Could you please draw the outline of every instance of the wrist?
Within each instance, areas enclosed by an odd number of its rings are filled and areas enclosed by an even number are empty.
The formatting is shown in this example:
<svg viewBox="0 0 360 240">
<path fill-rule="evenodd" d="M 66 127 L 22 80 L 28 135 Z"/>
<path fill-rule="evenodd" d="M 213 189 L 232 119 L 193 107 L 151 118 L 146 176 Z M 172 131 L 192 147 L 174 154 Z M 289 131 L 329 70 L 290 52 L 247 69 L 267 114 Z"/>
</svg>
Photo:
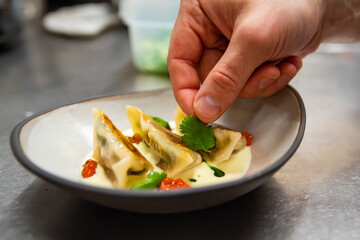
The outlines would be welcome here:
<svg viewBox="0 0 360 240">
<path fill-rule="evenodd" d="M 360 40 L 360 0 L 324 0 L 324 13 L 322 22 L 321 37 L 321 42 L 352 42 Z"/>
</svg>

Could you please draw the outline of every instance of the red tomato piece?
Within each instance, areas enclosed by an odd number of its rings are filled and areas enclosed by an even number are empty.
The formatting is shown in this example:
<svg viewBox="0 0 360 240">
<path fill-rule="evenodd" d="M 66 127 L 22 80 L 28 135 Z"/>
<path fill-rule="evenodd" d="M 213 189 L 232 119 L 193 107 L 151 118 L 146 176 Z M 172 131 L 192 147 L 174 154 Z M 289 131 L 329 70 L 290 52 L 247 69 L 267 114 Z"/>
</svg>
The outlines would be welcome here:
<svg viewBox="0 0 360 240">
<path fill-rule="evenodd" d="M 190 188 L 190 186 L 183 181 L 183 180 L 179 178 L 175 180 L 169 177 L 165 177 L 167 178 L 164 178 L 159 187 L 160 190 L 165 190 L 165 191 L 177 189 L 184 188 Z"/>
<path fill-rule="evenodd" d="M 254 136 L 250 133 L 249 133 L 246 131 L 242 131 L 241 134 L 246 138 L 247 144 L 245 145 L 250 146 L 251 146 L 252 142 L 254 138 Z"/>
<path fill-rule="evenodd" d="M 83 178 L 88 178 L 92 176 L 96 173 L 96 170 L 98 162 L 90 159 L 86 161 L 83 167 L 82 173 L 81 173 Z"/>
</svg>

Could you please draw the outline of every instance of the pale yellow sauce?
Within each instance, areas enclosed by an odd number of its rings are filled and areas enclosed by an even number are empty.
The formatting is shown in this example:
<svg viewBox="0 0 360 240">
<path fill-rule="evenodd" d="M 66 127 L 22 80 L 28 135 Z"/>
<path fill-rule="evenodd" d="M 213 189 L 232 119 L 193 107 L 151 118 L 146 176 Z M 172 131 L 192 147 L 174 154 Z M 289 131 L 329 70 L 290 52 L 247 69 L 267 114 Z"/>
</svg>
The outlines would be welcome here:
<svg viewBox="0 0 360 240">
<path fill-rule="evenodd" d="M 173 178 L 182 178 L 183 180 L 192 187 L 198 187 L 211 185 L 230 181 L 238 179 L 244 176 L 250 166 L 251 158 L 251 147 L 246 147 L 241 151 L 239 151 L 231 155 L 230 159 L 220 163 L 213 163 L 209 162 L 210 165 L 222 170 L 226 174 L 222 177 L 215 177 L 214 172 L 207 164 L 203 162 L 199 165 L 195 167 L 185 171 Z M 82 181 L 92 185 L 103 187 L 113 188 L 111 183 L 106 176 L 103 168 L 99 164 L 95 175 L 89 178 L 82 179 Z M 162 172 L 162 170 L 155 165 L 160 161 L 160 157 L 155 154 L 152 149 L 148 147 L 145 143 L 141 142 L 138 144 L 134 144 L 144 156 L 153 166 L 155 171 Z M 83 163 L 84 163 L 89 159 L 93 159 L 91 152 L 84 158 Z M 133 135 L 131 130 L 127 130 L 122 133 L 127 136 L 131 136 Z M 194 178 L 196 182 L 189 181 Z M 170 126 L 173 127 L 173 125 L 170 121 Z"/>
<path fill-rule="evenodd" d="M 111 183 L 105 174 L 105 172 L 103 168 L 98 164 L 96 169 L 96 173 L 91 177 L 87 178 L 82 178 L 82 182 L 83 181 L 91 185 L 102 187 L 113 188 L 112 184 Z M 89 159 L 94 159 L 93 156 L 93 152 L 91 152 L 84 158 L 83 163 L 83 164 Z M 78 175 L 81 176 L 81 173 Z M 81 172 L 82 168 L 80 171 Z"/>
<path fill-rule="evenodd" d="M 251 152 L 250 147 L 246 147 L 243 150 L 238 152 L 231 155 L 230 159 L 220 163 L 213 163 L 209 162 L 210 165 L 222 170 L 226 174 L 222 177 L 216 177 L 213 170 L 204 162 L 199 165 L 180 174 L 177 177 L 182 179 L 192 187 L 198 187 L 211 185 L 230 181 L 238 179 L 244 176 L 250 165 L 251 157 Z M 196 182 L 189 181 L 189 179 L 195 179 Z"/>
</svg>

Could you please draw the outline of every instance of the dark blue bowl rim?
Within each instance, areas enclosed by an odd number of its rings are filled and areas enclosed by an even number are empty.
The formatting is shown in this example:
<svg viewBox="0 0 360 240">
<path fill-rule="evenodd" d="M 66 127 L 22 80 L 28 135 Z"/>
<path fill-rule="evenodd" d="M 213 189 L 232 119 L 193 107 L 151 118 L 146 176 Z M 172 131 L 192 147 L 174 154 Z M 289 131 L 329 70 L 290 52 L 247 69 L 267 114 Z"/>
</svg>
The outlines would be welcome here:
<svg viewBox="0 0 360 240">
<path fill-rule="evenodd" d="M 236 187 L 247 184 L 273 174 L 283 166 L 292 156 L 298 148 L 304 136 L 306 121 L 306 113 L 303 101 L 299 93 L 291 86 L 285 87 L 293 94 L 299 104 L 300 114 L 300 122 L 298 131 L 295 139 L 291 146 L 281 158 L 266 168 L 254 174 L 232 181 L 214 185 L 197 188 L 193 188 L 176 191 L 132 191 L 126 190 L 105 188 L 94 186 L 60 177 L 46 171 L 35 164 L 28 158 L 21 147 L 20 140 L 21 131 L 26 124 L 32 120 L 38 117 L 64 107 L 85 102 L 106 98 L 119 97 L 124 97 L 146 93 L 153 94 L 160 93 L 164 91 L 169 91 L 169 88 L 148 91 L 127 93 L 123 94 L 115 94 L 86 99 L 74 102 L 64 105 L 56 107 L 40 112 L 25 119 L 16 125 L 12 131 L 10 137 L 10 145 L 13 153 L 16 158 L 25 168 L 45 180 L 61 187 L 70 188 L 74 190 L 83 191 L 91 193 L 109 196 L 127 198 L 125 197 L 154 198 L 173 197 L 186 196 L 194 194 L 200 194 L 204 192 L 215 191 Z"/>
</svg>

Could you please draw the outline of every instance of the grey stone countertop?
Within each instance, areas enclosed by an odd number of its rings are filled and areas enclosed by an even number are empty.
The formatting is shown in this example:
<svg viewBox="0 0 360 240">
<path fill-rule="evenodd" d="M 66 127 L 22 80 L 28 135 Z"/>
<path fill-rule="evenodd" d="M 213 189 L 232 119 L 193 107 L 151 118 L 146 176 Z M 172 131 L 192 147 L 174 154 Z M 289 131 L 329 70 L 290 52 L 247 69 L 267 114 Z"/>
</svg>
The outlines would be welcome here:
<svg viewBox="0 0 360 240">
<path fill-rule="evenodd" d="M 164 215 L 139 214 L 115 210 L 91 203 L 73 196 L 36 177 L 21 166 L 12 154 L 9 144 L 9 135 L 16 124 L 35 113 L 57 106 L 97 96 L 169 87 L 170 83 L 168 77 L 138 74 L 132 64 L 127 30 L 123 28 L 112 29 L 95 39 L 78 39 L 66 38 L 45 33 L 38 24 L 28 24 L 23 28 L 21 43 L 15 48 L 0 54 L 0 239 L 195 239 L 360 239 L 360 51 L 360 44 L 328 44 L 321 46 L 317 52 L 305 58 L 303 67 L 292 83 L 302 96 L 307 110 L 307 124 L 304 138 L 301 145 L 290 161 L 267 182 L 247 195 L 225 204 L 204 210 L 187 213 Z"/>
</svg>

